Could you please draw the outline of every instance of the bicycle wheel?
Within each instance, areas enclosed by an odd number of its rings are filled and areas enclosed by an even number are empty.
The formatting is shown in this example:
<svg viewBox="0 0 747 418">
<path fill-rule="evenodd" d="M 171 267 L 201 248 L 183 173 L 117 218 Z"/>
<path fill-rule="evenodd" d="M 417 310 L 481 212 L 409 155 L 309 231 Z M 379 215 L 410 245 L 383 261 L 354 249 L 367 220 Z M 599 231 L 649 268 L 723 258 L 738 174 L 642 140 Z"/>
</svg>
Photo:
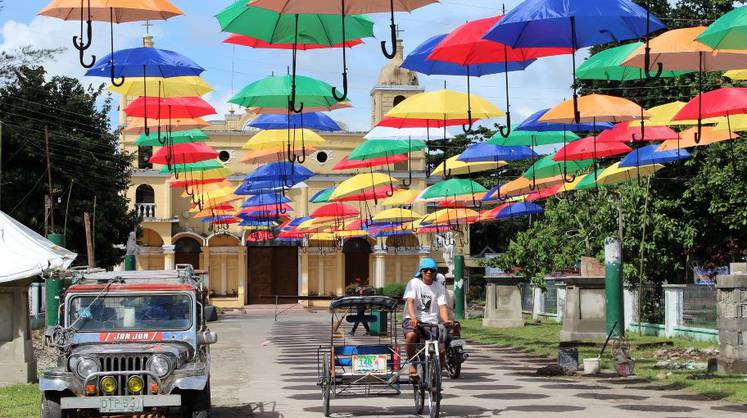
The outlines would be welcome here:
<svg viewBox="0 0 747 418">
<path fill-rule="evenodd" d="M 323 409 L 325 417 L 329 417 L 330 413 L 331 382 L 332 377 L 331 377 L 329 356 L 325 355 L 323 370 L 323 374 L 321 386 L 322 396 Z"/>
<path fill-rule="evenodd" d="M 435 418 L 439 416 L 441 393 L 441 369 L 439 356 L 437 352 L 436 353 L 431 353 L 427 366 L 428 370 L 427 372 L 428 386 L 427 396 L 428 396 L 429 415 L 431 418 Z"/>
<path fill-rule="evenodd" d="M 414 398 L 415 406 L 415 414 L 418 415 L 422 414 L 424 408 L 425 398 L 425 389 L 423 384 L 425 376 L 423 367 L 421 362 L 415 366 L 418 368 L 418 375 L 421 379 L 417 382 L 413 383 Z"/>
</svg>

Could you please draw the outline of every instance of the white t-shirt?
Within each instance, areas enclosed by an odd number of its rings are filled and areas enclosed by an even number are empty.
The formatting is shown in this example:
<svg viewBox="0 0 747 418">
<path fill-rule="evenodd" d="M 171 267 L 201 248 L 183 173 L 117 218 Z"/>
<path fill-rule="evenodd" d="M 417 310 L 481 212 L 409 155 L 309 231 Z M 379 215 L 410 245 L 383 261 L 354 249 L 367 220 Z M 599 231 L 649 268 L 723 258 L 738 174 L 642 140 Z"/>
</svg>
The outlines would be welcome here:
<svg viewBox="0 0 747 418">
<path fill-rule="evenodd" d="M 405 300 L 410 299 L 414 299 L 414 306 L 416 314 L 416 319 L 421 322 L 435 324 L 439 324 L 439 306 L 446 305 L 445 287 L 434 280 L 430 286 L 425 284 L 420 278 L 413 278 L 407 285 L 403 297 Z M 410 318 L 407 308 L 405 306 L 404 319 Z"/>
</svg>

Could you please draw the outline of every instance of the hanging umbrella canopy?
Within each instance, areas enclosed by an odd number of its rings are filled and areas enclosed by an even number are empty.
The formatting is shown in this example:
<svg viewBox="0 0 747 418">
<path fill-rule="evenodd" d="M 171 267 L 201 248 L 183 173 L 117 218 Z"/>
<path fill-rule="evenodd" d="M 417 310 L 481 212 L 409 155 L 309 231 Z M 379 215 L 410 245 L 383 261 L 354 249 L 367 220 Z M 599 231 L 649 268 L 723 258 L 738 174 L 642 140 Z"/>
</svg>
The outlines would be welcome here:
<svg viewBox="0 0 747 418">
<path fill-rule="evenodd" d="M 86 72 L 86 76 L 109 77 L 111 73 L 112 59 L 115 63 L 114 77 L 125 77 L 140 78 L 142 86 L 142 77 L 158 77 L 162 78 L 192 76 L 199 76 L 205 69 L 185 56 L 173 51 L 152 47 L 141 47 L 116 51 L 104 57 L 95 65 Z M 152 93 L 157 93 L 158 89 L 154 89 Z"/>
<path fill-rule="evenodd" d="M 727 71 L 722 75 L 725 77 L 735 81 L 743 81 L 747 80 L 747 69 L 737 69 L 735 70 L 731 70 Z"/>
<path fill-rule="evenodd" d="M 291 202 L 290 199 L 282 195 L 274 193 L 265 193 L 253 196 L 249 198 L 242 204 L 242 208 L 256 206 L 269 205 L 282 204 Z"/>
<path fill-rule="evenodd" d="M 377 167 L 397 163 L 406 162 L 409 158 L 406 154 L 402 154 L 375 158 L 363 160 L 348 160 L 349 153 L 341 159 L 332 169 L 333 170 L 338 171 L 365 168 Z"/>
<path fill-rule="evenodd" d="M 153 130 L 160 128 L 162 132 L 170 129 L 172 132 L 177 131 L 203 128 L 209 126 L 209 123 L 200 118 L 192 119 L 188 118 L 182 119 L 167 119 L 153 120 L 149 122 L 150 129 Z M 145 132 L 145 118 L 132 117 L 134 118 L 128 118 L 126 127 L 123 131 L 124 133 L 133 134 L 141 134 Z"/>
<path fill-rule="evenodd" d="M 283 145 L 277 144 L 279 145 L 271 146 L 258 150 L 250 150 L 241 157 L 240 162 L 251 165 L 259 165 L 269 163 L 282 161 L 286 159 L 287 155 L 287 144 Z M 315 146 L 305 146 L 305 148 L 299 147 L 297 143 L 291 147 L 291 152 L 294 153 L 300 149 L 306 151 L 306 155 L 310 155 L 317 150 Z"/>
<path fill-rule="evenodd" d="M 656 141 L 662 141 L 679 138 L 677 132 L 666 126 L 648 126 L 645 124 L 643 130 L 639 121 L 632 122 L 622 122 L 617 124 L 612 128 L 604 131 L 597 136 L 597 143 L 609 142 Z"/>
<path fill-rule="evenodd" d="M 331 203 L 319 207 L 309 215 L 313 218 L 335 218 L 340 219 L 360 216 L 360 212 L 354 207 L 348 204 L 338 203 Z"/>
<path fill-rule="evenodd" d="M 317 112 L 290 114 L 290 123 L 288 120 L 288 115 L 272 114 L 264 114 L 260 115 L 250 122 L 248 126 L 259 129 L 266 130 L 291 129 L 309 129 L 319 131 L 333 132 L 342 130 L 336 122 L 324 113 Z"/>
<path fill-rule="evenodd" d="M 628 167 L 620 167 L 620 163 L 617 162 L 603 170 L 597 177 L 597 184 L 602 185 L 609 185 L 627 182 L 653 175 L 657 171 L 665 167 L 664 165 L 656 164 L 644 166 Z"/>
<path fill-rule="evenodd" d="M 596 94 L 591 94 L 578 98 L 578 107 L 581 122 L 612 122 L 614 123 L 633 120 L 647 119 L 651 116 L 643 108 L 630 100 L 615 96 Z M 574 105 L 572 100 L 567 100 L 552 108 L 541 117 L 539 121 L 555 123 L 572 123 L 575 121 L 574 110 Z"/>
<path fill-rule="evenodd" d="M 503 62 L 490 62 L 482 64 L 461 64 L 453 62 L 431 58 L 434 48 L 440 44 L 447 35 L 443 34 L 434 36 L 422 43 L 411 52 L 405 59 L 400 67 L 428 75 L 440 75 L 471 76 L 480 77 L 486 75 L 502 73 L 507 69 Z M 508 72 L 521 71 L 525 69 L 535 61 L 535 59 L 529 59 L 525 60 L 508 62 Z"/>
<path fill-rule="evenodd" d="M 727 121 L 727 117 L 712 118 L 708 118 L 709 121 L 713 120 L 717 121 L 715 127 L 714 125 L 714 130 L 719 131 L 723 131 L 730 130 L 734 132 L 742 132 L 747 130 L 747 114 L 738 114 L 740 115 L 729 116 Z"/>
<path fill-rule="evenodd" d="M 421 223 L 448 225 L 461 225 L 470 224 L 478 221 L 480 216 L 478 212 L 472 209 L 466 208 L 444 208 L 436 211 L 423 217 Z"/>
<path fill-rule="evenodd" d="M 347 0 L 343 3 L 336 1 L 314 2 L 310 2 L 306 0 L 252 0 L 251 4 L 257 7 L 271 10 L 284 14 L 307 13 L 318 13 L 342 15 L 350 15 L 354 14 L 388 12 L 392 10 L 395 12 L 410 12 L 416 9 L 432 3 L 436 3 L 436 0 L 393 0 L 390 5 L 390 0 Z"/>
<path fill-rule="evenodd" d="M 717 130 L 713 127 L 705 126 L 707 127 L 702 127 L 699 138 L 699 142 L 695 140 L 699 130 L 695 127 L 690 128 L 680 133 L 680 139 L 666 141 L 659 145 L 656 151 L 662 151 L 675 150 L 681 148 L 687 148 L 699 146 L 704 146 L 723 141 L 735 139 L 739 138 L 739 135 L 733 132 L 727 131 L 721 131 Z"/>
<path fill-rule="evenodd" d="M 163 146 L 168 139 L 171 144 L 176 144 L 196 142 L 202 142 L 208 140 L 208 135 L 198 129 L 193 129 L 189 130 L 179 131 L 170 133 L 162 132 L 160 137 L 156 134 L 148 135 L 142 134 L 135 140 L 135 145 L 140 146 Z"/>
<path fill-rule="evenodd" d="M 577 124 L 573 123 L 554 123 L 542 122 L 540 119 L 551 109 L 543 109 L 531 115 L 514 129 L 517 131 L 538 131 L 542 132 L 547 131 L 555 131 L 582 132 L 597 131 L 607 129 L 612 127 L 612 123 L 607 122 L 587 123 L 581 123 Z"/>
<path fill-rule="evenodd" d="M 383 173 L 373 172 L 375 173 L 366 173 L 357 175 L 346 180 L 339 184 L 335 189 L 330 198 L 333 199 L 341 198 L 347 196 L 361 193 L 367 190 L 372 189 L 378 186 L 387 185 L 391 185 L 399 181 Z"/>
<path fill-rule="evenodd" d="M 161 78 L 163 77 L 130 78 L 126 79 L 123 85 L 119 86 L 109 85 L 106 90 L 119 94 L 124 97 L 154 96 L 167 97 L 187 97 L 202 96 L 212 91 L 212 87 L 200 77 L 196 76 L 178 76 L 180 77 Z"/>
<path fill-rule="evenodd" d="M 619 167 L 623 168 L 632 167 L 644 166 L 656 164 L 666 164 L 675 161 L 688 159 L 692 157 L 687 151 L 682 149 L 662 151 L 656 151 L 660 144 L 655 144 L 653 145 L 649 145 L 636 149 L 622 159 L 619 163 Z"/>
<path fill-rule="evenodd" d="M 487 142 L 488 143 L 500 146 L 524 146 L 533 147 L 574 141 L 581 138 L 573 132 L 553 131 L 541 131 L 513 130 L 506 139 L 499 133 L 494 134 Z"/>
<path fill-rule="evenodd" d="M 372 220 L 376 222 L 396 222 L 400 223 L 408 221 L 413 221 L 424 216 L 420 214 L 411 210 L 398 208 L 392 208 L 380 212 L 373 216 Z"/>
<path fill-rule="evenodd" d="M 168 181 L 170 189 L 176 189 L 197 186 L 219 183 L 225 180 L 225 177 L 231 173 L 230 170 L 225 169 L 221 169 L 217 170 L 212 170 L 202 171 L 194 175 L 188 175 L 187 178 L 179 178 L 173 177 Z M 208 173 L 212 171 L 222 171 L 224 170 L 229 173 L 229 174 L 222 174 L 214 176 L 203 175 L 202 173 Z"/>
<path fill-rule="evenodd" d="M 460 119 L 450 119 L 444 120 L 422 119 L 391 117 L 385 117 L 377 123 L 376 127 L 385 127 L 398 129 L 402 130 L 412 128 L 425 128 L 427 129 L 421 132 L 426 132 L 431 137 L 437 137 L 445 134 L 444 133 L 442 127 L 462 126 L 469 122 L 468 118 Z M 436 128 L 440 130 L 437 135 L 431 135 Z M 448 129 L 446 135 L 450 135 Z"/>
<path fill-rule="evenodd" d="M 373 30 L 373 21 L 365 15 L 348 15 L 344 16 L 345 24 L 345 40 L 342 29 L 343 19 L 333 14 L 321 14 L 317 9 L 306 13 L 291 13 L 276 11 L 257 5 L 255 1 L 238 0 L 220 12 L 215 16 L 219 23 L 222 31 L 248 36 L 273 44 L 301 44 L 334 45 L 369 37 L 374 37 Z"/>
<path fill-rule="evenodd" d="M 572 161 L 603 158 L 627 153 L 633 150 L 627 145 L 620 142 L 598 142 L 595 137 L 587 137 L 568 144 L 559 150 L 552 158 L 555 161 Z"/>
<path fill-rule="evenodd" d="M 293 42 L 285 43 L 272 43 L 248 36 L 237 34 L 231 34 L 222 42 L 227 44 L 243 46 L 260 49 L 281 49 L 288 50 L 293 49 L 294 46 Z M 295 48 L 302 51 L 345 47 L 350 48 L 364 43 L 361 39 L 357 39 L 343 43 L 339 43 L 332 45 L 316 44 L 298 43 Z"/>
<path fill-rule="evenodd" d="M 435 201 L 452 198 L 459 196 L 469 195 L 471 197 L 478 193 L 486 192 L 488 190 L 478 183 L 468 179 L 457 179 L 455 178 L 442 181 L 428 187 L 417 197 L 416 202 Z"/>
<path fill-rule="evenodd" d="M 251 150 L 273 149 L 287 145 L 289 141 L 294 141 L 299 143 L 303 140 L 304 144 L 312 146 L 322 145 L 326 142 L 323 137 L 308 129 L 296 129 L 290 130 L 274 129 L 261 131 L 252 136 L 241 148 Z"/>
<path fill-rule="evenodd" d="M 90 0 L 90 20 L 110 22 L 110 8 L 114 13 L 113 23 L 121 23 L 150 20 L 164 20 L 184 14 L 168 0 Z M 37 14 L 65 20 L 80 20 L 82 10 L 88 18 L 87 1 L 82 7 L 80 0 L 54 0 Z"/>
<path fill-rule="evenodd" d="M 490 143 L 485 142 L 472 145 L 469 147 L 458 157 L 458 161 L 467 162 L 498 162 L 515 161 L 529 159 L 538 156 L 531 148 L 524 146 L 500 146 Z"/>
<path fill-rule="evenodd" d="M 420 191 L 413 189 L 407 190 L 398 190 L 391 196 L 380 202 L 381 206 L 411 206 L 414 202 L 418 195 L 419 195 Z"/>
<path fill-rule="evenodd" d="M 315 174 L 301 165 L 287 162 L 277 162 L 261 166 L 246 177 L 246 180 L 256 182 L 281 180 L 284 184 L 291 181 L 295 184 L 312 177 Z"/>
<path fill-rule="evenodd" d="M 261 79 L 246 86 L 230 99 L 229 102 L 248 108 L 259 108 L 257 113 L 269 113 L 268 108 L 276 109 L 274 113 L 282 113 L 287 112 L 289 96 L 291 98 L 293 81 L 291 74 L 282 76 L 272 76 Z M 298 102 L 304 103 L 304 109 L 309 112 L 321 110 L 332 110 L 343 106 L 347 102 L 338 103 L 331 92 L 332 86 L 320 80 L 305 76 L 296 75 L 296 98 Z"/>
<path fill-rule="evenodd" d="M 526 195 L 534 191 L 539 191 L 563 183 L 563 176 L 554 176 L 556 177 L 551 177 L 532 180 L 523 177 L 519 177 L 511 181 L 493 188 L 486 194 L 483 200 L 487 201 L 496 200 L 501 200 L 510 197 Z"/>
<path fill-rule="evenodd" d="M 198 173 L 201 171 L 219 169 L 225 169 L 224 165 L 218 160 L 208 160 L 199 162 L 180 164 L 172 164 L 171 167 L 165 166 L 161 168 L 160 173 L 179 173 L 179 174 L 191 172 L 194 173 Z"/>
<path fill-rule="evenodd" d="M 437 139 L 452 138 L 455 136 L 452 129 L 435 128 L 415 127 L 396 128 L 377 125 L 364 136 L 365 139 L 373 139 L 402 140 L 406 141 L 411 140 L 420 140 Z"/>
<path fill-rule="evenodd" d="M 706 29 L 702 26 L 669 30 L 650 40 L 650 64 L 651 68 L 661 63 L 666 70 L 685 71 L 697 71 L 701 69 L 706 72 L 730 70 L 744 67 L 747 60 L 747 51 L 731 50 L 721 50 L 717 52 L 705 44 L 696 41 L 697 37 Z M 643 46 L 637 49 L 625 60 L 624 65 L 645 68 L 645 50 Z"/>
<path fill-rule="evenodd" d="M 211 147 L 201 143 L 182 143 L 180 144 L 165 146 L 158 149 L 148 161 L 153 164 L 178 164 L 191 163 L 214 159 L 218 157 L 218 152 Z"/>
<path fill-rule="evenodd" d="M 468 112 L 468 94 L 443 89 L 439 90 L 417 94 L 405 99 L 384 115 L 390 117 L 437 120 L 462 119 L 469 119 Z M 473 120 L 490 119 L 505 116 L 503 112 L 482 97 L 472 94 L 470 98 L 471 106 L 471 112 Z"/>
<path fill-rule="evenodd" d="M 674 121 L 714 117 L 747 113 L 747 88 L 726 87 L 700 94 L 696 96 L 681 109 L 672 119 Z"/>
<path fill-rule="evenodd" d="M 409 153 L 415 151 L 420 151 L 426 147 L 424 142 L 417 140 L 389 140 L 369 139 L 357 146 L 348 156 L 348 160 L 367 160 L 377 158 Z"/>
<path fill-rule="evenodd" d="M 743 49 L 747 49 L 747 6 L 743 6 L 734 9 L 723 15 L 714 21 L 708 28 L 695 38 L 697 41 L 707 45 L 717 50 L 730 49 L 738 50 Z"/>
<path fill-rule="evenodd" d="M 330 201 L 339 202 L 362 202 L 370 200 L 377 200 L 385 198 L 392 195 L 395 190 L 395 186 L 390 184 L 385 184 L 383 185 L 379 185 L 372 188 L 365 189 L 359 192 L 343 196 L 330 198 Z"/>
<path fill-rule="evenodd" d="M 147 97 L 139 97 L 128 105 L 124 110 L 127 115 L 133 117 L 141 117 L 154 119 L 162 117 L 167 118 L 187 118 L 192 119 L 217 113 L 213 107 L 203 99 L 199 97 L 181 97 L 167 98 Z"/>
<path fill-rule="evenodd" d="M 564 174 L 573 174 L 584 170 L 593 165 L 593 160 L 591 159 L 562 162 L 560 162 L 553 160 L 553 155 L 548 155 L 539 160 L 521 174 L 525 179 L 540 179 L 558 176 Z"/>
<path fill-rule="evenodd" d="M 503 161 L 495 162 L 468 162 L 458 161 L 460 154 L 447 159 L 439 164 L 431 173 L 431 176 L 440 176 L 449 177 L 455 175 L 462 175 L 497 169 L 503 166 L 507 165 L 507 163 Z"/>
<path fill-rule="evenodd" d="M 501 205 L 481 215 L 480 220 L 497 220 L 522 217 L 544 213 L 544 209 L 540 206 L 536 204 L 527 202 L 519 202 L 515 203 L 509 203 Z"/>
<path fill-rule="evenodd" d="M 279 216 L 284 215 L 286 212 L 294 210 L 292 206 L 286 203 L 279 203 L 275 204 L 269 204 L 254 206 L 242 207 L 239 217 L 243 214 L 248 214 L 250 215 L 255 212 L 260 212 L 273 213 Z"/>
<path fill-rule="evenodd" d="M 626 81 L 646 79 L 646 75 L 642 68 L 622 65 L 626 59 L 635 51 L 639 48 L 645 45 L 641 42 L 634 42 L 607 49 L 590 56 L 586 61 L 579 66 L 576 72 L 578 79 L 589 80 Z M 660 77 L 668 78 L 680 76 L 688 73 L 691 71 L 662 71 Z"/>
<path fill-rule="evenodd" d="M 325 203 L 330 201 L 330 197 L 334 191 L 336 187 L 329 187 L 316 192 L 310 199 L 310 203 Z"/>
</svg>

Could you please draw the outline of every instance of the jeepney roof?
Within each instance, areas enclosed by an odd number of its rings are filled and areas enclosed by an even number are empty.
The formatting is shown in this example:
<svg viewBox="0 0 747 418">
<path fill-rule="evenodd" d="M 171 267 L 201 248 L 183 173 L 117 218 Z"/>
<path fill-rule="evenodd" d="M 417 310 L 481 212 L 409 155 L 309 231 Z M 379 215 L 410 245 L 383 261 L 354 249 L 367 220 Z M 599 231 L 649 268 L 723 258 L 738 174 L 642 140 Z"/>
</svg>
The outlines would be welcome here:
<svg viewBox="0 0 747 418">
<path fill-rule="evenodd" d="M 83 273 L 78 282 L 68 288 L 67 292 L 84 292 L 99 291 L 109 286 L 108 290 L 112 292 L 123 291 L 192 291 L 199 290 L 198 278 L 176 270 L 171 271 L 161 270 L 146 270 L 142 271 L 124 271 Z"/>
</svg>

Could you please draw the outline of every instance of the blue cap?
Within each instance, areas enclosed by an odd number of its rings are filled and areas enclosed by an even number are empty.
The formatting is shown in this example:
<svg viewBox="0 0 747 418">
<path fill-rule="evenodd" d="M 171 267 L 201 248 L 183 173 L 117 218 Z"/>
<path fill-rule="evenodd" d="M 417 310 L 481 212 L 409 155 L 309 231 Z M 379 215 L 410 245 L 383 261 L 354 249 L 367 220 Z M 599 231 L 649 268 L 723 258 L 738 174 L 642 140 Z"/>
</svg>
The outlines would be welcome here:
<svg viewBox="0 0 747 418">
<path fill-rule="evenodd" d="M 415 277 L 421 277 L 421 271 L 424 269 L 430 269 L 437 270 L 437 265 L 436 261 L 432 258 L 423 258 L 420 262 L 418 269 L 418 270 L 415 275 Z"/>
</svg>

